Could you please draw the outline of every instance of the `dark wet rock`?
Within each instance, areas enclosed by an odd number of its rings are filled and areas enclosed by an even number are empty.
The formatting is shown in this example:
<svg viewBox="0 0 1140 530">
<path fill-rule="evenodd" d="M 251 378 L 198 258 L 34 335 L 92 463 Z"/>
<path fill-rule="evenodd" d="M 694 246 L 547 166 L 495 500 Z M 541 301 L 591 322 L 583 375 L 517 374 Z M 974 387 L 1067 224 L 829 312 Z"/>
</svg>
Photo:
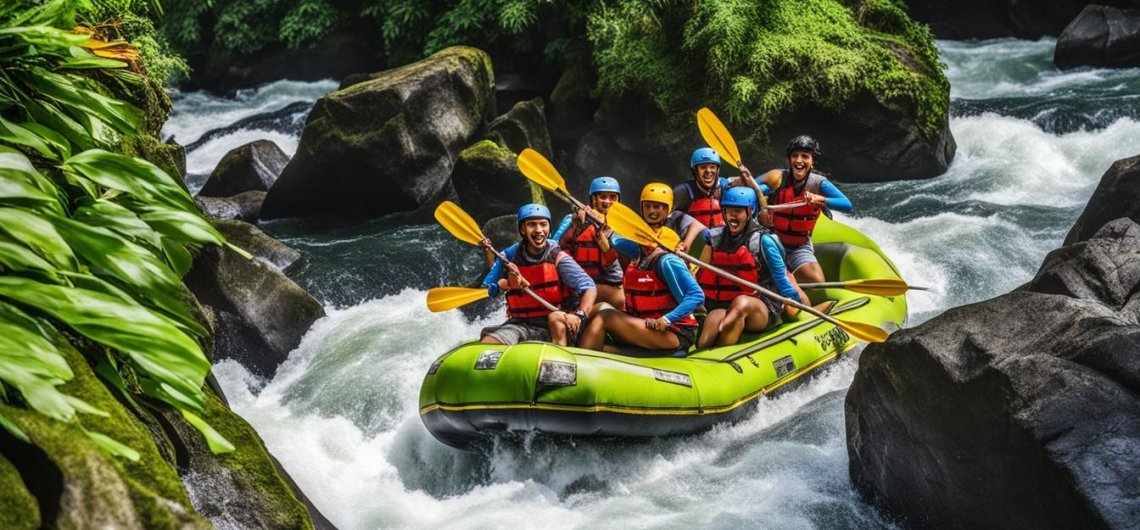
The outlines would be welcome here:
<svg viewBox="0 0 1140 530">
<path fill-rule="evenodd" d="M 251 87 L 283 79 L 313 81 L 330 78 L 340 78 L 353 72 L 368 71 L 376 68 L 382 63 L 378 58 L 377 47 L 364 36 L 347 32 L 333 34 L 310 46 L 300 49 L 290 49 L 283 41 L 251 54 L 240 54 L 222 51 L 223 45 L 219 43 L 215 44 L 201 57 L 191 57 L 191 64 L 194 74 L 191 80 L 194 86 L 218 92 L 226 92 L 241 88 Z"/>
<path fill-rule="evenodd" d="M 516 160 L 518 156 L 509 149 L 504 148 L 489 140 L 484 140 L 460 152 L 451 177 L 462 206 L 477 222 L 484 222 L 495 216 L 502 215 L 515 211 L 522 205 L 534 201 L 530 183 L 519 172 Z"/>
<path fill-rule="evenodd" d="M 489 220 L 482 225 L 481 229 L 485 236 L 489 238 L 496 249 L 502 250 L 511 245 L 519 242 L 520 240 L 517 218 L 515 214 L 499 216 Z"/>
<path fill-rule="evenodd" d="M 1120 9 L 1098 5 L 1089 5 L 1068 25 L 1058 39 L 1055 51 L 1054 62 L 1061 70 L 1083 66 L 1106 67 L 1129 67 L 1140 66 L 1140 9 Z"/>
<path fill-rule="evenodd" d="M 261 214 L 263 219 L 313 216 L 364 219 L 421 209 L 446 193 L 455 158 L 479 133 L 492 106 L 492 69 L 488 54 L 473 48 L 449 47 L 421 61 L 381 73 L 369 80 L 324 96 L 316 103 L 305 125 L 296 153 L 267 195 Z"/>
<path fill-rule="evenodd" d="M 266 193 L 265 191 L 248 191 L 228 197 L 205 197 L 201 196 L 195 197 L 195 201 L 205 216 L 216 219 L 231 220 L 238 220 L 252 223 L 257 221 Z"/>
<path fill-rule="evenodd" d="M 489 124 L 487 138 L 504 147 L 516 153 L 520 153 L 526 148 L 534 149 L 549 159 L 553 157 L 553 152 L 545 114 L 545 106 L 541 97 L 517 103 L 507 112 L 494 120 Z"/>
<path fill-rule="evenodd" d="M 207 197 L 226 197 L 249 191 L 268 191 L 289 161 L 289 157 L 274 143 L 268 140 L 258 140 L 238 147 L 228 152 L 218 164 L 198 194 Z"/>
<path fill-rule="evenodd" d="M 1090 3 L 1086 0 L 962 0 L 911 0 L 905 3 L 908 14 L 916 20 L 928 24 L 936 37 L 948 39 L 981 39 L 1013 36 L 1028 39 L 1060 35 L 1069 23 Z M 1135 0 L 1100 0 L 1097 4 L 1119 7 L 1140 7 Z"/>
<path fill-rule="evenodd" d="M 1017 291 L 983 302 L 955 308 L 919 326 L 896 333 L 885 344 L 867 346 L 845 404 L 851 479 L 859 491 L 882 509 L 914 527 L 1135 528 L 1140 512 L 1140 362 L 1140 247 L 1140 224 L 1122 217 L 1101 226 L 1090 219 L 1073 243 L 1049 254 L 1035 277 Z M 1104 204 L 1096 196 L 1087 209 L 1119 210 L 1130 198 L 1117 195 Z"/>
<path fill-rule="evenodd" d="M 549 90 L 544 91 L 536 80 L 523 75 L 517 72 L 496 72 L 494 90 L 497 113 L 501 114 L 507 112 L 519 103 L 538 98 L 549 93 Z"/>
<path fill-rule="evenodd" d="M 1122 217 L 1127 217 L 1140 223 L 1140 155 L 1117 161 L 1105 172 L 1085 209 L 1077 220 L 1064 241 L 1065 246 L 1087 239 L 1109 221 Z"/>
<path fill-rule="evenodd" d="M 217 358 L 234 358 L 256 374 L 265 377 L 272 375 L 316 320 L 324 316 L 323 308 L 318 301 L 287 277 L 282 271 L 298 259 L 299 253 L 267 236 L 252 225 L 238 221 L 214 221 L 214 225 L 235 245 L 253 254 L 255 258 L 249 261 L 229 248 L 207 247 L 197 258 L 185 281 L 199 301 L 213 310 L 215 322 L 215 354 Z"/>
</svg>

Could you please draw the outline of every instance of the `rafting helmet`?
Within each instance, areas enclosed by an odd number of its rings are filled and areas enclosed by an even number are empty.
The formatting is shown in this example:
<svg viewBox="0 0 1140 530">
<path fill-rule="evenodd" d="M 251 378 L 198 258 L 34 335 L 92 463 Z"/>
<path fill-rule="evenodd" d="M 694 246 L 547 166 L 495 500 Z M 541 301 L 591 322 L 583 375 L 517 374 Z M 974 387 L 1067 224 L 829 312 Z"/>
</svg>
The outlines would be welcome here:
<svg viewBox="0 0 1140 530">
<path fill-rule="evenodd" d="M 690 163 L 690 167 L 694 169 L 698 164 L 711 163 L 721 166 L 721 159 L 718 153 L 713 149 L 708 147 L 704 147 L 695 150 L 691 156 Z"/>
<path fill-rule="evenodd" d="M 654 182 L 646 185 L 641 192 L 640 202 L 653 202 L 664 203 L 670 211 L 673 209 L 673 190 L 665 184 L 658 182 Z"/>
<path fill-rule="evenodd" d="M 601 176 L 593 179 L 589 187 L 589 196 L 592 196 L 598 193 L 607 192 L 617 193 L 620 198 L 621 192 L 620 185 L 616 179 L 608 176 Z"/>
<path fill-rule="evenodd" d="M 518 210 L 517 217 L 517 221 L 520 231 L 524 222 L 529 219 L 536 218 L 544 218 L 549 221 L 551 218 L 551 214 L 549 210 L 546 206 L 541 204 L 531 203 L 523 206 Z"/>
<path fill-rule="evenodd" d="M 755 214 L 757 203 L 757 199 L 755 191 L 751 188 L 746 186 L 737 186 L 725 190 L 720 200 L 723 216 L 723 209 L 728 207 L 747 208 L 750 217 Z"/>
<path fill-rule="evenodd" d="M 786 149 L 786 156 L 790 156 L 795 150 L 805 150 L 811 152 L 814 158 L 821 155 L 819 143 L 813 138 L 807 135 L 799 135 L 792 139 L 789 143 Z"/>
</svg>

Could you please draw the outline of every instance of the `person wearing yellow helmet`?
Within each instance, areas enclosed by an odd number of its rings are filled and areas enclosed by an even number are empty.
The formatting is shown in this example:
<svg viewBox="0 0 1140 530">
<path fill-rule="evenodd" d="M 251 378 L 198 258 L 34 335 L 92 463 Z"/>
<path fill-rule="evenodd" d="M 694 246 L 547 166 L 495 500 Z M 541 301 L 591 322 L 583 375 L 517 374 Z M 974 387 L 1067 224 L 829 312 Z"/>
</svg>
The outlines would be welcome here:
<svg viewBox="0 0 1140 530">
<path fill-rule="evenodd" d="M 610 308 L 603 308 L 590 320 L 580 336 L 579 345 L 584 348 L 599 350 L 604 347 L 607 332 L 618 343 L 654 350 L 661 350 L 666 355 L 685 355 L 694 342 L 697 323 L 691 314 L 704 302 L 704 295 L 683 261 L 675 255 L 655 246 L 643 246 L 615 234 L 610 237 L 611 246 L 632 260 L 625 270 L 623 280 L 626 308 L 625 312 Z M 656 231 L 667 230 L 664 225 L 671 208 L 672 190 L 662 183 L 652 183 L 643 188 L 641 206 L 643 219 Z"/>
<path fill-rule="evenodd" d="M 656 229 L 662 226 L 668 227 L 681 236 L 682 240 L 675 249 L 679 252 L 686 252 L 691 248 L 694 241 L 707 231 L 706 226 L 698 220 L 683 211 L 674 210 L 674 190 L 664 183 L 655 182 L 647 184 L 643 189 L 640 198 L 643 217 L 650 226 Z"/>
</svg>

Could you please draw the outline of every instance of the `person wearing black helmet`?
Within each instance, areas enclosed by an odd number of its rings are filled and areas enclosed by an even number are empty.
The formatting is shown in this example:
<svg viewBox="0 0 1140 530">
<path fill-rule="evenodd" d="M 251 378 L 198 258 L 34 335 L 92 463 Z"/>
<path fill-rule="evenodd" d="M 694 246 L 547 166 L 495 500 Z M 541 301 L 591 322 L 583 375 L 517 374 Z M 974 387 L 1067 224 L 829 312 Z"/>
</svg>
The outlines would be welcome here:
<svg viewBox="0 0 1140 530">
<path fill-rule="evenodd" d="M 564 346 L 572 342 L 585 322 L 596 298 L 596 284 L 574 260 L 548 239 L 551 215 L 548 208 L 540 204 L 526 204 L 519 209 L 517 217 L 521 241 L 504 250 L 503 254 L 509 261 L 505 264 L 497 260 L 482 282 L 492 297 L 506 290 L 508 320 L 502 325 L 484 328 L 481 333 L 481 342 L 493 344 L 515 344 L 525 341 L 547 341 Z M 552 311 L 523 291 L 528 288 L 557 309 L 571 304 L 576 297 L 577 309 Z"/>
<path fill-rule="evenodd" d="M 824 207 L 837 211 L 850 212 L 853 208 L 851 201 L 825 177 L 813 171 L 815 159 L 821 154 L 818 142 L 810 136 L 800 135 L 791 140 L 786 149 L 789 165 L 788 169 L 770 171 L 763 177 L 763 193 L 770 193 L 772 197 L 768 200 L 761 196 L 760 204 L 762 209 L 759 215 L 760 222 L 773 228 L 787 252 L 786 264 L 799 282 L 809 283 L 826 281 L 815 256 L 811 236 L 818 217 Z M 765 209 L 767 205 L 787 204 L 807 201 L 806 205 L 791 209 L 769 211 Z"/>
</svg>

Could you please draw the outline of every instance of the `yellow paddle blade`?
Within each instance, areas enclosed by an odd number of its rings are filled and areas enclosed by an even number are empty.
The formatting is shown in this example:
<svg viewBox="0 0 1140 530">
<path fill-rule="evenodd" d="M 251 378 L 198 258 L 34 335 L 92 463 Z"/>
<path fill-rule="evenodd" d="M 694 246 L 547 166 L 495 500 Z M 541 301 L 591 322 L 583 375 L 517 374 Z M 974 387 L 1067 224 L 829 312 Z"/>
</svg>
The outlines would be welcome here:
<svg viewBox="0 0 1140 530">
<path fill-rule="evenodd" d="M 607 212 L 607 224 L 617 233 L 623 237 L 634 241 L 643 246 L 656 246 L 661 243 L 658 237 L 644 220 L 633 210 L 621 203 L 613 203 Z"/>
<path fill-rule="evenodd" d="M 484 237 L 477 223 L 464 211 L 457 205 L 450 201 L 444 201 L 434 212 L 435 219 L 455 237 L 472 245 L 480 245 Z"/>
<path fill-rule="evenodd" d="M 701 108 L 697 113 L 697 124 L 703 139 L 722 157 L 732 165 L 740 166 L 740 154 L 736 143 L 727 129 L 717 116 L 709 108 Z"/>
<path fill-rule="evenodd" d="M 888 333 L 879 327 L 869 324 L 848 321 L 835 318 L 835 322 L 843 329 L 857 339 L 864 342 L 882 343 L 887 339 Z"/>
<path fill-rule="evenodd" d="M 667 227 L 662 227 L 657 235 L 660 242 L 663 246 L 670 250 L 674 250 L 681 241 L 680 236 L 673 230 Z"/>
<path fill-rule="evenodd" d="M 451 287 L 438 287 L 429 290 L 427 296 L 427 305 L 430 311 L 435 312 L 440 312 L 450 310 L 480 300 L 489 296 L 487 289 L 483 288 Z"/>
<path fill-rule="evenodd" d="M 800 286 L 805 289 L 826 288 L 841 288 L 860 293 L 881 296 L 896 296 L 903 295 L 908 289 L 917 288 L 909 286 L 904 280 L 884 278 L 885 279 L 859 279 L 840 282 L 805 283 Z"/>
<path fill-rule="evenodd" d="M 518 155 L 517 162 L 519 168 L 523 175 L 543 188 L 552 192 L 561 191 L 569 195 L 564 178 L 560 175 L 551 162 L 538 152 L 530 148 L 526 148 Z"/>
</svg>

